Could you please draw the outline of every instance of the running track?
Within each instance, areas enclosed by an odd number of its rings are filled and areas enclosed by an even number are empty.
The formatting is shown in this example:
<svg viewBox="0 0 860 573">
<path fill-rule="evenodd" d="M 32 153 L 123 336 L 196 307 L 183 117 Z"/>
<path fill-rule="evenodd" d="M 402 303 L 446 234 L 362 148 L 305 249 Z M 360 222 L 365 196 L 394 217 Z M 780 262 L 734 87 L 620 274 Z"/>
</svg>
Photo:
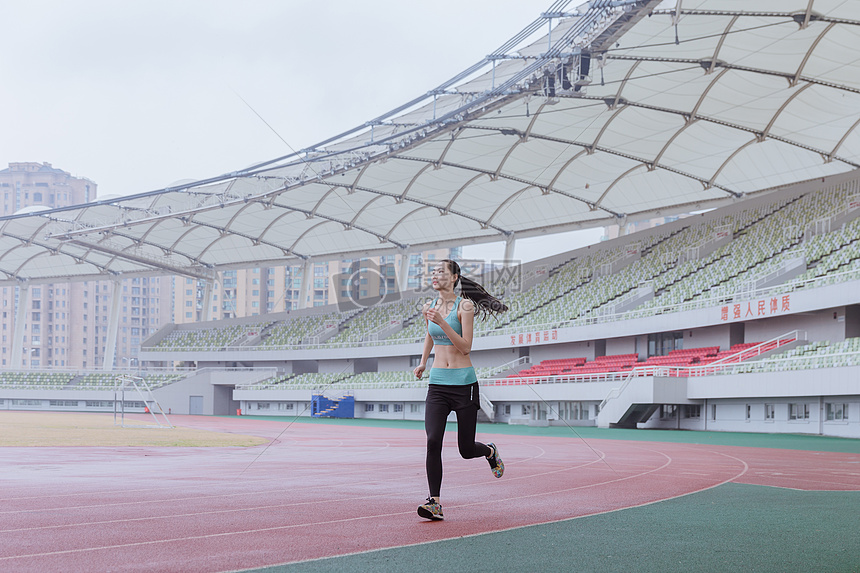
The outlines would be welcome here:
<svg viewBox="0 0 860 573">
<path fill-rule="evenodd" d="M 445 522 L 429 522 L 418 518 L 414 509 L 426 497 L 423 432 L 417 430 L 293 423 L 271 446 L 244 448 L 0 448 L 0 571 L 153 571 L 204 572 L 229 571 L 434 541 L 602 513 L 656 502 L 706 489 L 729 481 L 798 489 L 860 491 L 860 455 L 666 443 L 538 437 L 479 435 L 479 439 L 497 442 L 506 465 L 505 477 L 494 479 L 485 460 L 460 460 L 453 432 L 446 435 L 443 492 Z M 286 427 L 282 421 L 175 416 L 171 420 L 178 425 L 258 435 L 275 439 Z"/>
</svg>

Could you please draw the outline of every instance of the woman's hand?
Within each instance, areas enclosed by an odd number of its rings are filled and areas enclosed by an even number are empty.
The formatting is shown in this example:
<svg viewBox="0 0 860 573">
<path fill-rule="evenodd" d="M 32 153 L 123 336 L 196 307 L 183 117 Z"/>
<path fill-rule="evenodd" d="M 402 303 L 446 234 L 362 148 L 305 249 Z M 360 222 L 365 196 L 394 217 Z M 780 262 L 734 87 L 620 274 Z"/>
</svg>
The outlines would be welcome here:
<svg viewBox="0 0 860 573">
<path fill-rule="evenodd" d="M 433 322 L 440 325 L 444 322 L 444 318 L 435 308 L 431 308 L 424 312 L 425 317 L 429 322 Z"/>
<path fill-rule="evenodd" d="M 413 373 L 417 379 L 421 379 L 424 372 L 426 368 L 426 364 L 420 364 L 420 365 L 416 367 L 413 371 Z"/>
</svg>

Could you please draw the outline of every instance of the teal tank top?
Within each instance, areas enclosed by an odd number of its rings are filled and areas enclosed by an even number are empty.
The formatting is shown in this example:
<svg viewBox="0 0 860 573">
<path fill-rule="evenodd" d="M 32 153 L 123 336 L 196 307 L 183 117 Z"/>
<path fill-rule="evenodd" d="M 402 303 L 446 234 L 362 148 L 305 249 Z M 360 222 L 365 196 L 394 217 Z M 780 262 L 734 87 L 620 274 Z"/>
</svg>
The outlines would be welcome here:
<svg viewBox="0 0 860 573">
<path fill-rule="evenodd" d="M 454 345 L 439 325 L 433 322 L 428 322 L 428 332 L 436 345 Z M 445 320 L 458 335 L 462 335 L 462 326 L 457 316 L 457 312 L 461 298 L 460 296 L 457 296 L 453 308 Z"/>
</svg>

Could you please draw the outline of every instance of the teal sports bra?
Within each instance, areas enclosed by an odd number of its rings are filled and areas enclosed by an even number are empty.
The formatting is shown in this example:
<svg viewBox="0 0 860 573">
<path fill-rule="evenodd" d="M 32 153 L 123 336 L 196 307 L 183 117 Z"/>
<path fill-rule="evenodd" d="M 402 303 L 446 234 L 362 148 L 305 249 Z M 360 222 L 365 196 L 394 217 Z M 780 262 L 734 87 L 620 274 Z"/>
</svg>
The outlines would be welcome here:
<svg viewBox="0 0 860 573">
<path fill-rule="evenodd" d="M 453 344 L 443 330 L 440 325 L 433 322 L 428 321 L 428 332 L 436 345 L 453 345 Z M 462 326 L 457 316 L 457 312 L 461 298 L 458 295 L 453 308 L 447 316 L 445 320 L 458 335 L 462 335 Z"/>
</svg>

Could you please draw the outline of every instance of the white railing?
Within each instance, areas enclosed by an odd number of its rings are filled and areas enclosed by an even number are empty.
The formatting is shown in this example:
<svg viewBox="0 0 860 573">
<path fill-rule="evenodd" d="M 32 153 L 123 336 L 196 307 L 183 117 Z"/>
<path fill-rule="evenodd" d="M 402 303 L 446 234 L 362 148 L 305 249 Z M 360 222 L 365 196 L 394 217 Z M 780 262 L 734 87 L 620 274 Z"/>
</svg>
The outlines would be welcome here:
<svg viewBox="0 0 860 573">
<path fill-rule="evenodd" d="M 130 377 L 133 373 L 135 378 L 141 379 L 156 383 L 160 386 L 178 381 L 195 370 L 190 369 L 186 371 L 179 371 L 165 370 L 161 372 L 128 370 L 96 371 L 78 371 L 74 373 L 66 371 L 4 371 L 0 376 L 0 388 L 11 389 L 81 391 L 97 391 L 112 390 L 116 385 L 116 380 L 121 377 Z M 16 380 L 16 376 L 23 376 L 24 380 Z M 167 380 L 160 379 L 165 376 Z"/>
<path fill-rule="evenodd" d="M 495 409 L 494 405 L 483 393 L 479 393 L 480 408 L 491 422 L 495 417 Z"/>
<path fill-rule="evenodd" d="M 629 371 L 590 373 L 567 373 L 555 375 L 503 379 L 481 380 L 481 385 L 488 386 L 526 385 L 564 383 L 607 382 L 622 381 L 622 385 L 611 390 L 608 396 L 601 404 L 601 409 L 605 406 L 606 402 L 620 395 L 633 378 L 654 376 L 667 377 L 694 377 L 715 374 L 726 368 L 735 366 L 740 361 L 750 359 L 798 340 L 802 331 L 794 330 L 711 363 L 697 366 L 682 366 L 660 365 L 638 366 Z"/>
<path fill-rule="evenodd" d="M 697 243 L 686 248 L 683 252 L 678 255 L 677 262 L 682 263 L 702 258 L 707 255 L 716 250 L 716 248 L 708 250 L 711 245 L 722 241 L 728 244 L 732 238 L 732 231 L 730 225 L 724 225 L 716 229 L 707 237 L 701 240 Z M 729 231 L 724 231 L 727 226 Z"/>
<path fill-rule="evenodd" d="M 273 378 L 279 375 L 278 369 L 274 367 L 254 368 L 216 368 L 208 367 L 199 370 L 200 373 L 220 371 L 237 372 L 253 372 L 257 375 L 242 383 L 240 387 L 238 384 L 235 388 L 239 388 L 261 383 L 265 381 Z"/>
<path fill-rule="evenodd" d="M 107 376 L 115 373 L 126 374 L 130 372 L 155 373 L 174 373 L 195 372 L 199 370 L 192 367 L 149 367 L 145 368 L 133 367 L 115 367 L 109 370 L 98 370 L 80 369 L 76 370 L 60 369 L 47 369 L 43 368 L 33 369 L 19 368 L 21 369 L 3 370 L 0 374 L 0 379 L 6 374 L 56 374 L 67 375 L 71 377 L 91 375 L 103 375 Z"/>
<path fill-rule="evenodd" d="M 743 350 L 710 363 L 705 366 L 710 366 L 735 363 L 750 359 L 793 342 L 806 339 L 807 335 L 806 331 L 796 329 L 787 333 Z"/>
<path fill-rule="evenodd" d="M 609 401 L 620 396 L 634 377 L 650 376 L 671 377 L 693 377 L 717 374 L 729 365 L 733 366 L 744 360 L 755 357 L 767 352 L 797 341 L 801 331 L 794 330 L 787 333 L 707 364 L 698 366 L 661 366 L 652 369 L 648 367 L 638 367 L 633 369 L 619 388 L 612 389 L 599 406 L 598 411 L 602 411 Z"/>
<path fill-rule="evenodd" d="M 826 367 L 834 367 L 833 361 L 838 362 L 842 359 L 847 363 L 840 366 L 860 366 L 860 351 L 850 351 L 835 353 L 817 353 L 788 357 L 781 357 L 769 358 L 758 361 L 728 364 L 716 374 L 740 374 L 775 371 L 784 371 L 798 369 L 816 369 Z"/>
<path fill-rule="evenodd" d="M 755 284 L 759 285 L 772 280 L 794 270 L 800 266 L 806 266 L 806 259 L 804 251 L 800 249 L 795 250 L 784 253 L 782 264 L 776 270 L 755 279 Z"/>
<path fill-rule="evenodd" d="M 530 356 L 523 356 L 504 364 L 493 367 L 484 375 L 488 378 L 505 371 L 510 370 L 522 365 L 531 363 L 531 359 Z"/>
<path fill-rule="evenodd" d="M 613 372 L 577 373 L 567 372 L 563 374 L 536 376 L 503 378 L 501 379 L 480 379 L 478 383 L 482 386 L 506 386 L 527 385 L 546 384 L 571 383 L 604 382 L 621 380 L 629 376 L 631 371 Z"/>
<path fill-rule="evenodd" d="M 591 315 L 597 317 L 603 317 L 609 315 L 621 315 L 625 312 L 616 312 L 616 309 L 637 299 L 643 298 L 655 292 L 653 280 L 647 280 L 632 288 L 631 291 L 616 299 L 608 301 L 591 311 Z"/>
<path fill-rule="evenodd" d="M 806 233 L 810 236 L 826 234 L 831 231 L 832 224 L 837 218 L 857 209 L 858 201 L 860 201 L 860 194 L 855 193 L 846 198 L 845 202 L 807 225 L 805 228 Z"/>
<path fill-rule="evenodd" d="M 740 287 L 730 285 L 711 289 L 715 296 L 733 297 L 736 301 L 739 295 L 744 296 L 766 287 L 759 286 L 806 264 L 804 249 L 794 249 L 784 253 L 764 264 L 758 264 L 762 269 L 755 272 L 747 272 Z"/>
<path fill-rule="evenodd" d="M 186 369 L 196 373 L 215 372 L 222 372 L 226 371 L 233 372 L 257 372 L 266 371 L 276 373 L 278 372 L 278 368 L 274 367 L 205 367 L 201 368 L 194 368 Z"/>
<path fill-rule="evenodd" d="M 315 383 L 287 383 L 268 388 L 259 388 L 247 387 L 237 388 L 237 390 L 298 390 L 323 391 L 329 389 L 336 390 L 387 389 L 410 388 L 427 388 L 427 381 L 408 381 L 404 380 L 399 382 L 377 382 L 351 383 L 343 381 L 338 381 L 327 384 Z"/>
</svg>

